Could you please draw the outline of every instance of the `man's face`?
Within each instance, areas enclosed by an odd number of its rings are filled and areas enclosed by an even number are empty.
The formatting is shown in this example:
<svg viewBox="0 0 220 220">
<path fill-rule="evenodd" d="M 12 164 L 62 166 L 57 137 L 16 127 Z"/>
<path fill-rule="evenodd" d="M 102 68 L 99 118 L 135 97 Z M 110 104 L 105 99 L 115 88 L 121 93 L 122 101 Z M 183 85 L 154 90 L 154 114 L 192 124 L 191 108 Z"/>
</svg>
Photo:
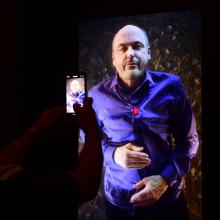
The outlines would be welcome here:
<svg viewBox="0 0 220 220">
<path fill-rule="evenodd" d="M 115 67 L 121 79 L 124 81 L 132 80 L 139 77 L 140 76 L 145 72 L 147 65 L 148 61 L 150 58 L 149 47 L 147 44 L 147 40 L 145 34 L 138 28 L 134 26 L 126 26 L 117 33 L 113 42 L 112 60 Z"/>
<path fill-rule="evenodd" d="M 75 95 L 79 90 L 80 86 L 78 81 L 76 80 L 75 80 L 71 82 L 71 90 Z"/>
</svg>

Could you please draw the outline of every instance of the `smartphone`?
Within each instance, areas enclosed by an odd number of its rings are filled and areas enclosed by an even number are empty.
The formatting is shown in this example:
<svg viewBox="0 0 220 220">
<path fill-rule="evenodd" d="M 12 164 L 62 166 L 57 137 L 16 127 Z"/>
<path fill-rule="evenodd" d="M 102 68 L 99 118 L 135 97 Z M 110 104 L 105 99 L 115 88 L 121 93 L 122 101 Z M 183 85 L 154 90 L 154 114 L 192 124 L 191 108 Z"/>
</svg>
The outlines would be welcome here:
<svg viewBox="0 0 220 220">
<path fill-rule="evenodd" d="M 82 72 L 78 73 L 80 74 L 66 74 L 66 113 L 71 114 L 75 114 L 73 107 L 74 104 L 77 103 L 83 106 L 83 102 L 86 96 L 87 96 L 86 81 L 86 74 Z"/>
</svg>

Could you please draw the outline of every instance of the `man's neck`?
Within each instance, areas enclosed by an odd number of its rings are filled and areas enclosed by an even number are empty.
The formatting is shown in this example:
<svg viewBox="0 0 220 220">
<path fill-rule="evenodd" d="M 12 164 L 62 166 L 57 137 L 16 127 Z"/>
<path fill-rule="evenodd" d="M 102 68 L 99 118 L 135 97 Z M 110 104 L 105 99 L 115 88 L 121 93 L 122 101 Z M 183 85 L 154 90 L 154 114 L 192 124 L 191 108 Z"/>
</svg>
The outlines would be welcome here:
<svg viewBox="0 0 220 220">
<path fill-rule="evenodd" d="M 119 78 L 123 86 L 125 86 L 127 88 L 132 90 L 137 88 L 143 81 L 145 78 L 145 74 L 143 74 L 140 76 L 132 79 L 124 80 L 123 80 Z"/>
</svg>

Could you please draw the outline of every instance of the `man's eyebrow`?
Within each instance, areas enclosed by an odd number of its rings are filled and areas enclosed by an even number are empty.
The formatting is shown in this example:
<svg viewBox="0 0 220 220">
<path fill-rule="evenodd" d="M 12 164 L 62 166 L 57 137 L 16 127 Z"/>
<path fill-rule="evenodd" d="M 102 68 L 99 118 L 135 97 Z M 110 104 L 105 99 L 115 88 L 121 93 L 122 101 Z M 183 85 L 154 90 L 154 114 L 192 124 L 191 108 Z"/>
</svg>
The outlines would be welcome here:
<svg viewBox="0 0 220 220">
<path fill-rule="evenodd" d="M 144 45 L 143 43 L 139 41 L 135 41 L 135 42 L 128 43 L 130 42 L 126 43 L 122 43 L 118 45 L 118 47 L 122 46 L 133 45 L 139 44 Z"/>
</svg>

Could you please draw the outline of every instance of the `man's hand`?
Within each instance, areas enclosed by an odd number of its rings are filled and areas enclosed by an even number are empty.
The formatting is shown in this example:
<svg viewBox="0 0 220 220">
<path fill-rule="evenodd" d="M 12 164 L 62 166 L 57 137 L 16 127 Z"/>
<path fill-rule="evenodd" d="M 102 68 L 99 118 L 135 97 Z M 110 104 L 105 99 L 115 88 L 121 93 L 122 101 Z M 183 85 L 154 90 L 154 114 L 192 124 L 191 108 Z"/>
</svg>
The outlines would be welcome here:
<svg viewBox="0 0 220 220">
<path fill-rule="evenodd" d="M 76 113 L 77 114 L 73 117 L 68 117 L 65 113 L 65 108 L 64 106 L 60 106 L 52 108 L 42 113 L 33 126 L 30 130 L 31 131 L 36 131 L 37 134 L 39 139 L 43 140 L 55 137 L 66 130 L 70 130 L 77 125 L 81 128 L 86 132 L 90 132 L 97 133 L 98 127 L 98 125 L 96 119 L 95 113 L 92 107 L 92 98 L 87 97 L 84 101 L 84 105 L 82 106 L 76 103 L 73 106 L 73 108 Z"/>
<path fill-rule="evenodd" d="M 142 190 L 137 193 L 136 193 L 131 197 L 130 201 L 134 207 L 146 207 L 150 206 L 160 199 L 160 198 L 164 193 L 168 187 L 168 183 L 167 182 L 163 177 L 159 175 L 154 175 L 156 176 L 152 176 L 146 177 L 134 185 L 134 188 L 139 189 L 142 187 L 144 187 Z"/>
<path fill-rule="evenodd" d="M 84 101 L 83 106 L 79 105 L 81 104 L 75 103 L 73 106 L 73 108 L 76 114 L 75 118 L 78 125 L 85 133 L 92 133 L 95 135 L 99 135 L 99 131 L 98 124 L 95 113 L 94 109 L 92 108 L 92 104 L 93 100 L 91 97 L 87 97 Z"/>
<path fill-rule="evenodd" d="M 140 169 L 145 167 L 149 165 L 151 161 L 149 157 L 146 153 L 140 151 L 143 151 L 143 147 L 139 147 L 134 145 L 130 143 L 127 144 L 120 147 L 116 148 L 114 155 L 114 157 L 115 163 L 116 163 L 125 168 L 131 168 Z"/>
<path fill-rule="evenodd" d="M 52 108 L 42 113 L 36 121 L 32 128 L 30 130 L 36 131 L 36 132 L 38 136 L 41 140 L 48 139 L 51 137 L 53 137 L 60 133 L 64 128 L 71 125 L 72 124 L 71 120 L 66 117 L 65 116 L 65 107 L 63 106 L 59 106 Z"/>
</svg>

